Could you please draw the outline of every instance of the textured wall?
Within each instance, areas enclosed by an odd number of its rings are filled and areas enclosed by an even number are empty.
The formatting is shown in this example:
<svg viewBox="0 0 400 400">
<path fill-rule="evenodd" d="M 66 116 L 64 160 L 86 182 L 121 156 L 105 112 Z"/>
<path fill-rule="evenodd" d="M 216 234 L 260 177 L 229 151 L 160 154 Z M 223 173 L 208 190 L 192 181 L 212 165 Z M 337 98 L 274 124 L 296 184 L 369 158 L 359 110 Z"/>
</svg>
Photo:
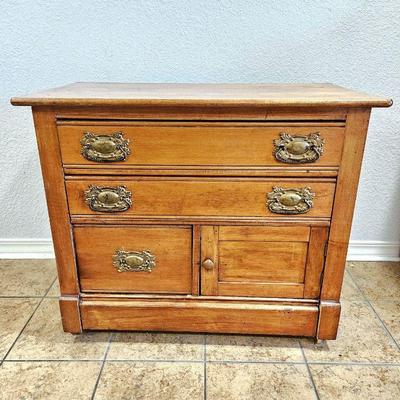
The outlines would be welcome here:
<svg viewBox="0 0 400 400">
<path fill-rule="evenodd" d="M 395 104 L 391 109 L 378 109 L 373 112 L 362 175 L 352 236 L 355 240 L 398 240 L 400 231 L 399 141 L 398 136 L 400 117 L 399 103 L 400 95 L 400 4 L 399 0 L 373 1 L 347 0 L 313 1 L 270 0 L 170 1 L 163 0 L 107 1 L 2 0 L 0 4 L 0 132 L 2 148 L 0 155 L 0 238 L 45 238 L 50 236 L 31 116 L 29 108 L 12 108 L 9 103 L 9 97 L 75 81 L 200 82 L 331 82 L 394 98 Z"/>
</svg>

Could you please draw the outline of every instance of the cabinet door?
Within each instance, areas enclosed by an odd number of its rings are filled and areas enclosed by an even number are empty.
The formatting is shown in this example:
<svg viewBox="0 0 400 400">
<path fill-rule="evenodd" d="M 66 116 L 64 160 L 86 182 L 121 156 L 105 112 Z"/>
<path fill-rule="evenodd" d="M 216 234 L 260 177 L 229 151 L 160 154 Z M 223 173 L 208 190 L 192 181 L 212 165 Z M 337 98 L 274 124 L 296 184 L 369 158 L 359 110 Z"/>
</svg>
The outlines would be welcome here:
<svg viewBox="0 0 400 400">
<path fill-rule="evenodd" d="M 201 295 L 238 296 L 269 297 L 284 298 L 318 298 L 320 289 L 320 281 L 324 263 L 324 250 L 328 232 L 328 227 L 292 226 L 203 226 L 201 230 Z"/>
</svg>

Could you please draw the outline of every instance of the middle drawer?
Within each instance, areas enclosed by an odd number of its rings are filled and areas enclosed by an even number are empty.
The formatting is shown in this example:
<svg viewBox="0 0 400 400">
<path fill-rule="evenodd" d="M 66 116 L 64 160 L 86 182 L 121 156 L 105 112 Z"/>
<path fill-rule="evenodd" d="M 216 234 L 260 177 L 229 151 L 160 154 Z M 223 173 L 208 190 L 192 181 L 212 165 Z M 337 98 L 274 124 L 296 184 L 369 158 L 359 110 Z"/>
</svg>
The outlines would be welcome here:
<svg viewBox="0 0 400 400">
<path fill-rule="evenodd" d="M 143 217 L 169 217 L 173 216 L 202 217 L 269 217 L 274 216 L 289 217 L 295 215 L 301 215 L 307 217 L 330 217 L 336 182 L 332 179 L 294 179 L 204 178 L 154 178 L 150 177 L 116 178 L 68 177 L 66 184 L 70 214 L 75 215 L 113 214 Z"/>
</svg>

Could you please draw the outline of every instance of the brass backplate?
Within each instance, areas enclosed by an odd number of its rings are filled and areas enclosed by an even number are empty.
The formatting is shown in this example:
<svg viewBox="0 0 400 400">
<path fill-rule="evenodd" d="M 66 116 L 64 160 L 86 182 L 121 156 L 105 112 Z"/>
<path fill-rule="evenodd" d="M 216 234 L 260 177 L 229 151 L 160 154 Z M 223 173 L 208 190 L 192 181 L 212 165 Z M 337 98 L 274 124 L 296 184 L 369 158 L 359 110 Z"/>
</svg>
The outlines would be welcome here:
<svg viewBox="0 0 400 400">
<path fill-rule="evenodd" d="M 267 206 L 270 211 L 277 214 L 300 214 L 307 213 L 313 206 L 313 200 L 316 195 L 310 191 L 312 190 L 308 187 L 301 188 L 287 189 L 280 187 L 273 187 L 273 191 L 267 194 Z"/>
<path fill-rule="evenodd" d="M 277 160 L 286 163 L 298 164 L 305 163 L 311 163 L 315 162 L 319 159 L 323 152 L 325 140 L 321 138 L 319 132 L 310 133 L 308 136 L 293 136 L 287 132 L 282 132 L 279 139 L 275 139 L 274 142 L 275 148 L 273 154 Z"/>
<path fill-rule="evenodd" d="M 96 134 L 89 132 L 85 132 L 84 136 L 81 140 L 82 150 L 81 148 L 81 153 L 87 160 L 98 162 L 113 162 L 124 161 L 130 153 L 129 144 L 129 140 L 123 138 L 123 132 L 116 132 L 112 134 Z"/>
<path fill-rule="evenodd" d="M 132 193 L 123 186 L 111 187 L 104 187 L 92 185 L 85 192 L 85 200 L 90 209 L 94 211 L 105 212 L 120 212 L 128 210 L 132 204 Z"/>
<path fill-rule="evenodd" d="M 156 258 L 149 250 L 143 251 L 133 251 L 117 250 L 113 257 L 113 265 L 117 268 L 118 272 L 151 272 L 155 268 L 156 264 Z"/>
</svg>

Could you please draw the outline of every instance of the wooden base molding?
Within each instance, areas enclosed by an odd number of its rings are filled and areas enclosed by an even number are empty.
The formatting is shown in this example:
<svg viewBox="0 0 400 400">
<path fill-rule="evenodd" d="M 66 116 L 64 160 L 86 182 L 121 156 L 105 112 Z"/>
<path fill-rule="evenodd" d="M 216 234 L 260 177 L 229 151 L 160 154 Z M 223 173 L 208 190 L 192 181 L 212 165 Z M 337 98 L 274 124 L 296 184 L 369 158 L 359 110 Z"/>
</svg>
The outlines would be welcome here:
<svg viewBox="0 0 400 400">
<path fill-rule="evenodd" d="M 332 302 L 321 302 L 319 309 L 319 317 L 317 335 L 317 339 L 325 340 L 329 340 L 336 339 L 341 311 L 341 307 L 340 303 Z"/>
<path fill-rule="evenodd" d="M 78 333 L 82 332 L 81 317 L 79 307 L 79 297 L 61 297 L 59 301 L 60 310 L 62 318 L 62 323 L 64 331 L 72 333 Z"/>
<path fill-rule="evenodd" d="M 94 330 L 104 330 L 163 331 L 258 334 L 301 336 L 315 337 L 318 317 L 318 307 L 314 305 L 282 305 L 263 303 L 251 304 L 240 302 L 225 302 L 194 300 L 146 300 L 142 299 L 94 300 L 88 300 L 82 299 L 80 307 L 83 329 Z"/>
</svg>

